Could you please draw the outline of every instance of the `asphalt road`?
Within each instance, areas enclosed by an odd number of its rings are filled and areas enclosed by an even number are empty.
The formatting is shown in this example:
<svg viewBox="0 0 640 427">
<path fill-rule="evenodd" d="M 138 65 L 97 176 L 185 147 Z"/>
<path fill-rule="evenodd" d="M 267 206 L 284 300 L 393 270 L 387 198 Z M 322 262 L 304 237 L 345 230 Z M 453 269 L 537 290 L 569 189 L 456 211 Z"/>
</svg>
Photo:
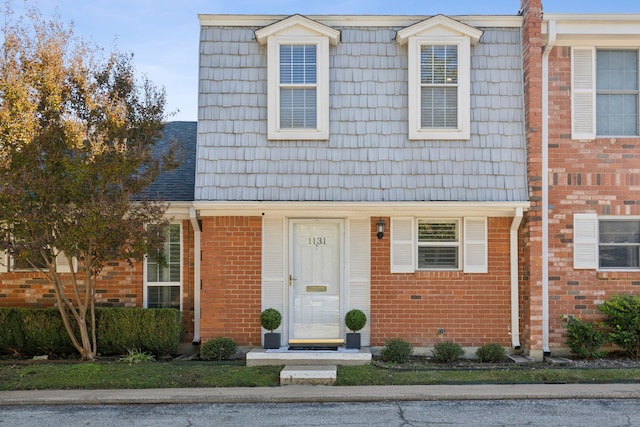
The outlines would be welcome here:
<svg viewBox="0 0 640 427">
<path fill-rule="evenodd" d="M 329 403 L 251 403 L 98 405 L 10 406 L 0 407 L 0 426 L 23 427 L 41 426 L 64 427 L 149 426 L 159 427 L 202 426 L 381 426 L 387 427 L 402 426 L 566 426 L 627 426 L 640 425 L 640 399 L 546 399 L 542 400 L 485 400 L 353 402 Z"/>
</svg>

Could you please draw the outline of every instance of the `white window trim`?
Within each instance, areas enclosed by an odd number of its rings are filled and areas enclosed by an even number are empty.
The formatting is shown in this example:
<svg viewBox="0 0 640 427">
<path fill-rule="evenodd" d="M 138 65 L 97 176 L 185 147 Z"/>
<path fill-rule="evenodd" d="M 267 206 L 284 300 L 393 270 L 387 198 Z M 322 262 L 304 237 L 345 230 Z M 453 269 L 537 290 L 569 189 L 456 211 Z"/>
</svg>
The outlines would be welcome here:
<svg viewBox="0 0 640 427">
<path fill-rule="evenodd" d="M 409 139 L 414 140 L 468 140 L 470 136 L 470 42 L 469 37 L 426 36 L 408 38 L 408 80 L 409 88 L 408 92 L 409 114 Z M 420 52 L 423 45 L 455 45 L 458 49 L 458 71 L 457 104 L 458 113 L 457 118 L 458 124 L 456 129 L 436 128 L 421 128 L 421 107 Z"/>
<path fill-rule="evenodd" d="M 0 255 L 3 259 L 0 259 L 0 272 L 13 272 L 18 273 L 40 271 L 36 268 L 15 268 L 14 257 L 4 250 L 0 250 Z M 55 260 L 56 262 L 56 271 L 59 273 L 71 273 L 71 268 L 73 265 L 73 271 L 78 272 L 78 266 L 77 257 L 72 259 L 73 264 L 71 267 L 68 263 L 64 253 L 61 251 L 57 253 Z M 53 251 L 55 254 L 55 249 Z"/>
<path fill-rule="evenodd" d="M 593 140 L 597 138 L 638 138 L 639 135 L 598 135 L 596 127 L 597 109 L 596 111 L 597 81 L 597 66 L 596 59 L 597 49 L 609 49 L 632 50 L 638 51 L 639 63 L 637 67 L 640 71 L 640 49 L 636 46 L 627 46 L 615 44 L 599 43 L 595 46 L 571 46 L 571 82 L 572 86 L 571 97 L 571 122 L 572 140 Z M 640 115 L 640 104 L 638 110 Z M 638 98 L 640 103 L 640 94 Z M 640 117 L 638 118 L 640 124 Z"/>
<path fill-rule="evenodd" d="M 470 53 L 470 46 L 476 44 L 482 35 L 483 31 L 442 15 L 438 15 L 400 30 L 396 33 L 396 40 L 401 47 L 408 42 L 408 74 L 409 140 L 468 140 L 470 136 L 470 70 L 471 66 Z M 420 112 L 421 101 L 420 86 L 420 47 L 426 44 L 434 45 L 443 44 L 458 44 L 458 129 L 421 129 Z"/>
<path fill-rule="evenodd" d="M 256 39 L 262 45 L 267 44 L 267 74 L 268 80 L 267 87 L 268 109 L 267 118 L 268 140 L 328 140 L 329 134 L 329 45 L 337 45 L 340 39 L 340 31 L 334 29 L 300 15 L 294 15 L 255 31 Z M 317 44 L 316 71 L 317 95 L 317 129 L 279 129 L 280 61 L 280 44 Z"/>
<path fill-rule="evenodd" d="M 462 229 L 462 220 L 459 218 L 421 218 L 416 219 L 415 231 L 416 237 L 416 244 L 414 248 L 415 252 L 416 266 L 416 271 L 460 271 L 462 263 L 462 242 L 463 238 Z M 418 256 L 419 248 L 424 246 L 433 247 L 453 247 L 457 248 L 458 254 L 456 267 L 450 268 L 423 268 L 419 267 Z M 419 225 L 421 222 L 436 223 L 444 223 L 455 222 L 457 229 L 456 231 L 457 241 L 446 241 L 442 242 L 436 241 L 420 242 L 418 238 Z"/>
<path fill-rule="evenodd" d="M 391 217 L 390 250 L 390 273 L 413 273 L 417 271 L 456 271 L 466 273 L 488 273 L 488 217 L 467 217 L 459 218 L 453 217 L 447 218 L 439 217 L 435 218 L 423 217 L 418 218 L 410 217 Z M 457 269 L 417 269 L 418 237 L 418 220 L 430 221 L 445 220 L 457 220 L 460 228 L 458 232 L 459 241 L 458 243 L 459 257 Z"/>
<path fill-rule="evenodd" d="M 143 265 L 143 308 L 148 308 L 148 286 L 179 286 L 180 302 L 180 311 L 183 311 L 183 285 L 184 263 L 184 241 L 183 226 L 181 222 L 174 222 L 167 225 L 179 225 L 180 229 L 180 282 L 149 282 L 147 274 L 147 257 L 145 254 Z"/>
<path fill-rule="evenodd" d="M 574 269 L 588 269 L 605 272 L 638 272 L 640 269 L 636 268 L 600 268 L 600 242 L 599 225 L 601 220 L 640 221 L 640 216 L 614 215 L 607 215 L 599 216 L 594 213 L 576 213 L 574 216 Z"/>
<path fill-rule="evenodd" d="M 273 140 L 328 140 L 329 132 L 329 41 L 327 37 L 309 36 L 271 36 L 268 41 L 268 139 Z M 315 44 L 317 49 L 316 66 L 316 103 L 317 125 L 316 129 L 282 129 L 280 127 L 280 46 L 289 44 L 303 44 L 308 45 Z"/>
</svg>

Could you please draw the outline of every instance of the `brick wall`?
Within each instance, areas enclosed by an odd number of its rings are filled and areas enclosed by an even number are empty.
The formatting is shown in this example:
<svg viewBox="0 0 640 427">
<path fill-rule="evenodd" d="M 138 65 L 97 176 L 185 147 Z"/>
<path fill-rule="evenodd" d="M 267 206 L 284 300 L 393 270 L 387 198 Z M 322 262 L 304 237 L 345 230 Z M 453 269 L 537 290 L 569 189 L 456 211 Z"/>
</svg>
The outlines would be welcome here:
<svg viewBox="0 0 640 427">
<path fill-rule="evenodd" d="M 220 336 L 230 337 L 240 345 L 260 345 L 261 333 L 259 320 L 261 304 L 261 285 L 262 221 L 261 217 L 203 217 L 201 278 L 202 282 L 201 301 L 201 336 L 203 341 Z"/>
<path fill-rule="evenodd" d="M 640 272 L 597 272 L 593 270 L 573 270 L 573 213 L 594 212 L 600 215 L 640 215 L 640 138 L 598 138 L 592 141 L 571 140 L 571 50 L 567 47 L 556 47 L 551 51 L 549 73 L 550 86 L 549 159 L 550 206 L 549 243 L 550 268 L 549 272 L 550 314 L 550 342 L 552 347 L 564 347 L 564 330 L 559 316 L 572 314 L 587 320 L 595 320 L 603 318 L 597 310 L 597 305 L 615 294 L 640 294 Z"/>
<path fill-rule="evenodd" d="M 512 218 L 489 218 L 489 274 L 466 274 L 462 272 L 433 272 L 423 271 L 406 274 L 390 274 L 390 228 L 385 234 L 385 238 L 378 240 L 375 235 L 375 221 L 372 220 L 371 243 L 372 264 L 371 269 L 371 346 L 381 346 L 389 338 L 401 338 L 410 342 L 415 346 L 428 347 L 442 340 L 452 340 L 463 346 L 479 346 L 492 342 L 510 347 L 510 278 L 509 231 Z M 438 328 L 445 328 L 443 337 L 438 337 Z M 389 228 L 390 221 L 387 217 L 386 222 Z"/>
<path fill-rule="evenodd" d="M 133 307 L 142 305 L 143 288 L 142 279 L 142 263 L 135 263 L 132 267 L 126 262 L 107 262 L 99 277 L 95 291 L 97 306 L 116 307 Z M 0 273 L 0 307 L 22 307 L 43 308 L 56 306 L 56 300 L 54 288 L 44 275 L 34 271 L 17 271 L 19 272 Z M 66 293 L 71 297 L 71 287 L 66 287 Z M 62 275 L 68 277 L 70 281 L 70 275 Z"/>
</svg>

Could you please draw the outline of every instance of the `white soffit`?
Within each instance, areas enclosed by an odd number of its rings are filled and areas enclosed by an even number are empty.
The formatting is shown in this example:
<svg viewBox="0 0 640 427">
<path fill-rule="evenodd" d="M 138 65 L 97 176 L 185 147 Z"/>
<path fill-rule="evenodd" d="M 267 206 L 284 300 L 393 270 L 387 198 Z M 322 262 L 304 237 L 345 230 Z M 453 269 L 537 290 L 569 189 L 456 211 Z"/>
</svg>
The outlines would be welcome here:
<svg viewBox="0 0 640 427">
<path fill-rule="evenodd" d="M 387 203 L 383 202 L 256 202 L 200 201 L 194 203 L 194 208 L 200 212 L 200 216 L 273 216 L 330 218 L 352 216 L 390 216 L 411 215 L 429 217 L 476 216 L 505 217 L 513 217 L 517 208 L 528 211 L 530 206 L 529 202 L 391 202 Z"/>
<path fill-rule="evenodd" d="M 542 28 L 543 42 L 548 41 L 549 22 L 555 21 L 556 29 L 556 40 L 554 45 L 561 46 L 594 45 L 628 46 L 637 46 L 640 42 L 640 14 L 603 14 L 595 15 L 565 14 L 544 14 Z"/>
</svg>

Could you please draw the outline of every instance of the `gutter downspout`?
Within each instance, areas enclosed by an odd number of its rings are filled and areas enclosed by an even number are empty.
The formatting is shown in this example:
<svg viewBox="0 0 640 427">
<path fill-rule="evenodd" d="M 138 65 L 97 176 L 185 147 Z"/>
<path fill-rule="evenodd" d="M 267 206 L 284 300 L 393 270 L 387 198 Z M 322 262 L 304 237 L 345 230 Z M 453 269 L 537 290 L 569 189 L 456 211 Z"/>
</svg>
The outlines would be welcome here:
<svg viewBox="0 0 640 427">
<path fill-rule="evenodd" d="M 549 57 L 556 41 L 556 20 L 550 20 L 547 25 L 548 31 L 548 39 L 547 43 L 544 47 L 542 55 L 542 178 L 542 283 L 542 344 L 544 356 L 550 356 L 549 339 L 549 226 L 549 193 L 548 189 L 549 155 L 548 151 L 549 137 Z"/>
<path fill-rule="evenodd" d="M 192 342 L 195 345 L 200 344 L 200 328 L 201 306 L 200 300 L 201 288 L 201 275 L 200 271 L 201 259 L 201 227 L 197 217 L 197 212 L 192 206 L 189 211 L 190 222 L 194 231 L 194 313 L 194 334 Z"/>
<path fill-rule="evenodd" d="M 513 349 L 519 350 L 521 346 L 520 342 L 519 319 L 519 309 L 518 256 L 518 230 L 523 217 L 523 208 L 516 208 L 513 220 L 510 229 L 510 267 L 511 289 L 511 340 Z"/>
</svg>

